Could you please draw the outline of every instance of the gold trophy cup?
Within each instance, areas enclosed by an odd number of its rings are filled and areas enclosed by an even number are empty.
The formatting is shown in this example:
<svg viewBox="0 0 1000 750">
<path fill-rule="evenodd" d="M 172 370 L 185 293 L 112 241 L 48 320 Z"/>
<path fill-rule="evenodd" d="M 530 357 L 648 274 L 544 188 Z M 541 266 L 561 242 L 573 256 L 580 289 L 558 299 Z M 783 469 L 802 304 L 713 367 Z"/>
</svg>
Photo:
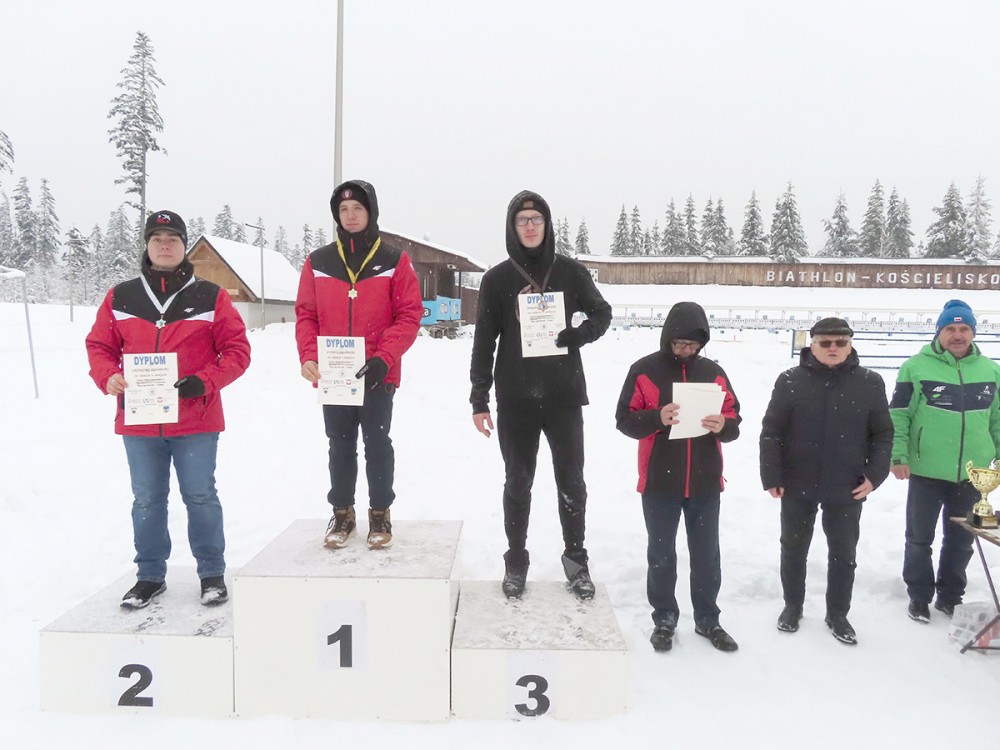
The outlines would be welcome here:
<svg viewBox="0 0 1000 750">
<path fill-rule="evenodd" d="M 990 468 L 975 468 L 972 461 L 968 461 L 965 468 L 969 479 L 974 488 L 981 493 L 980 501 L 974 505 L 967 519 L 970 524 L 978 528 L 998 528 L 998 519 L 987 498 L 988 493 L 1000 487 L 1000 470 L 993 468 L 997 462 L 991 462 Z"/>
</svg>

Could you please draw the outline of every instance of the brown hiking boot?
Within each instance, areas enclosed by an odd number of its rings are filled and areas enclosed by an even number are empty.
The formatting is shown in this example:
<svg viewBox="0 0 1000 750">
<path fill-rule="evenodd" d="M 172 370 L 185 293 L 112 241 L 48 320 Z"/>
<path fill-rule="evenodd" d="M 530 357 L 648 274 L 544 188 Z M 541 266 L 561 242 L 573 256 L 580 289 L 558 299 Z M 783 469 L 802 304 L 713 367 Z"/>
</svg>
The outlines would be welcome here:
<svg viewBox="0 0 1000 750">
<path fill-rule="evenodd" d="M 368 545 L 371 550 L 378 549 L 389 548 L 392 542 L 390 508 L 382 510 L 369 509 L 368 513 L 369 517 L 369 522 Z"/>
<path fill-rule="evenodd" d="M 345 546 L 356 531 L 356 517 L 354 507 L 335 508 L 334 513 L 328 525 L 323 544 L 327 549 L 338 549 Z"/>
</svg>

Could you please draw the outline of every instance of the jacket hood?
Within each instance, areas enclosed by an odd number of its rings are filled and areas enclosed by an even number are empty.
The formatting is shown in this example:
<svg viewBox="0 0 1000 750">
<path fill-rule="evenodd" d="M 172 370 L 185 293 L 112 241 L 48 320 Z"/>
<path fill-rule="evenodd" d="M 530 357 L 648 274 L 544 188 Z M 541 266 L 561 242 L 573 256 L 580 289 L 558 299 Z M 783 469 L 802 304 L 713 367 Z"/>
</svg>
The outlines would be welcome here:
<svg viewBox="0 0 1000 750">
<path fill-rule="evenodd" d="M 521 266 L 548 267 L 555 261 L 555 242 L 550 209 L 546 201 L 539 195 L 532 191 L 525 190 L 518 193 L 508 204 L 506 222 L 506 246 L 509 257 Z M 514 221 L 516 213 L 527 208 L 531 208 L 540 212 L 545 219 L 545 231 L 542 243 L 537 249 L 529 250 L 522 245 L 516 232 Z"/>
<path fill-rule="evenodd" d="M 378 225 L 379 211 L 376 193 L 373 185 L 361 180 L 349 180 L 336 187 L 330 201 L 331 210 L 336 224 L 338 237 L 346 248 L 353 239 L 356 247 L 370 248 L 379 237 L 379 229 Z M 344 189 L 350 189 L 363 194 L 365 200 L 360 201 L 367 206 L 369 217 L 368 226 L 361 232 L 352 234 L 346 231 L 341 225 L 339 219 L 339 202 L 338 197 Z"/>
<path fill-rule="evenodd" d="M 699 353 L 710 340 L 710 328 L 705 310 L 696 302 L 678 302 L 671 308 L 664 323 L 661 335 L 660 346 L 661 351 L 672 354 L 670 342 L 675 339 L 702 340 L 702 346 L 698 349 Z"/>
</svg>

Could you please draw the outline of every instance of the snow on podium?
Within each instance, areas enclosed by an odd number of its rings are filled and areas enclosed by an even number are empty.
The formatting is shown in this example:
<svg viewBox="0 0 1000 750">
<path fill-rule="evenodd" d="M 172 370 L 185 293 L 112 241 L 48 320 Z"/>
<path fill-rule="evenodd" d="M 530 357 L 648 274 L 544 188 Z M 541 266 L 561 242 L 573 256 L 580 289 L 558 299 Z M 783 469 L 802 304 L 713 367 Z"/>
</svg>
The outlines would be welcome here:
<svg viewBox="0 0 1000 750">
<path fill-rule="evenodd" d="M 396 521 L 393 548 L 370 552 L 361 533 L 345 548 L 334 552 L 321 547 L 325 520 L 296 520 L 233 576 L 231 604 L 208 609 L 199 604 L 195 571 L 171 567 L 167 591 L 143 611 L 121 611 L 117 603 L 134 578 L 128 574 L 41 630 L 41 707 L 46 710 L 80 713 L 122 712 L 213 717 L 278 715 L 295 718 L 441 721 L 453 716 L 464 719 L 547 716 L 565 719 L 597 719 L 626 711 L 628 664 L 626 645 L 604 587 L 591 602 L 577 601 L 560 582 L 531 582 L 521 601 L 506 601 L 497 582 L 459 581 L 453 577 L 462 523 L 458 521 Z"/>
</svg>

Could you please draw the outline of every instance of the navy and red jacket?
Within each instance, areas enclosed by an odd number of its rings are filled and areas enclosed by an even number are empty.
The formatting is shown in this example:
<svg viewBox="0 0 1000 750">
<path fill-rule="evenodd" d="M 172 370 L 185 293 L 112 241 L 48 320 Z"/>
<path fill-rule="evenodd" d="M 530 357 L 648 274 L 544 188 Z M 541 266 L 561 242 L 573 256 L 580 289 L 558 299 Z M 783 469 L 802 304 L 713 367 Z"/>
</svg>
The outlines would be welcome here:
<svg viewBox="0 0 1000 750">
<path fill-rule="evenodd" d="M 180 279 L 179 290 L 162 316 L 164 325 L 157 327 L 161 315 L 146 290 L 141 276 L 118 285 L 108 292 L 86 341 L 91 377 L 101 391 L 106 393 L 106 384 L 112 376 L 123 372 L 122 355 L 134 353 L 171 352 L 178 354 L 178 378 L 195 375 L 205 384 L 204 396 L 179 399 L 178 422 L 173 424 L 124 426 L 123 397 L 117 398 L 116 435 L 170 437 L 209 432 L 219 432 L 225 429 L 221 390 L 244 373 L 250 362 L 250 349 L 244 322 L 235 309 L 227 292 L 211 282 L 194 278 L 192 265 L 186 259 L 174 277 Z M 143 255 L 143 273 L 149 282 L 150 270 L 148 255 Z"/>
<path fill-rule="evenodd" d="M 674 355 L 669 343 L 672 339 L 709 341 L 709 327 L 702 308 L 694 303 L 677 303 L 669 314 L 661 336 L 661 350 L 637 361 L 631 367 L 620 394 L 616 412 L 617 427 L 623 434 L 638 440 L 638 492 L 667 494 L 679 497 L 689 497 L 722 491 L 724 487 L 721 443 L 733 441 L 739 436 L 740 406 L 727 375 L 717 363 L 698 354 L 683 359 Z M 669 440 L 670 428 L 660 420 L 660 409 L 673 401 L 674 382 L 716 382 L 724 391 L 722 411 L 726 424 L 718 434 L 711 433 L 694 438 Z"/>
<path fill-rule="evenodd" d="M 338 251 L 337 242 L 311 252 L 303 266 L 296 301 L 296 337 L 300 362 L 318 361 L 317 336 L 360 336 L 365 338 L 366 360 L 379 356 L 389 368 L 383 381 L 399 387 L 401 376 L 401 357 L 415 341 L 423 315 L 423 304 L 418 280 L 408 254 L 380 245 L 357 277 L 356 297 L 350 297 L 351 283 L 345 264 Z M 366 193 L 369 213 L 369 224 L 364 232 L 352 235 L 345 232 L 338 226 L 338 232 L 346 258 L 356 272 L 378 237 L 377 221 L 378 215 L 377 199 L 371 186 L 361 181 L 346 183 Z"/>
</svg>

